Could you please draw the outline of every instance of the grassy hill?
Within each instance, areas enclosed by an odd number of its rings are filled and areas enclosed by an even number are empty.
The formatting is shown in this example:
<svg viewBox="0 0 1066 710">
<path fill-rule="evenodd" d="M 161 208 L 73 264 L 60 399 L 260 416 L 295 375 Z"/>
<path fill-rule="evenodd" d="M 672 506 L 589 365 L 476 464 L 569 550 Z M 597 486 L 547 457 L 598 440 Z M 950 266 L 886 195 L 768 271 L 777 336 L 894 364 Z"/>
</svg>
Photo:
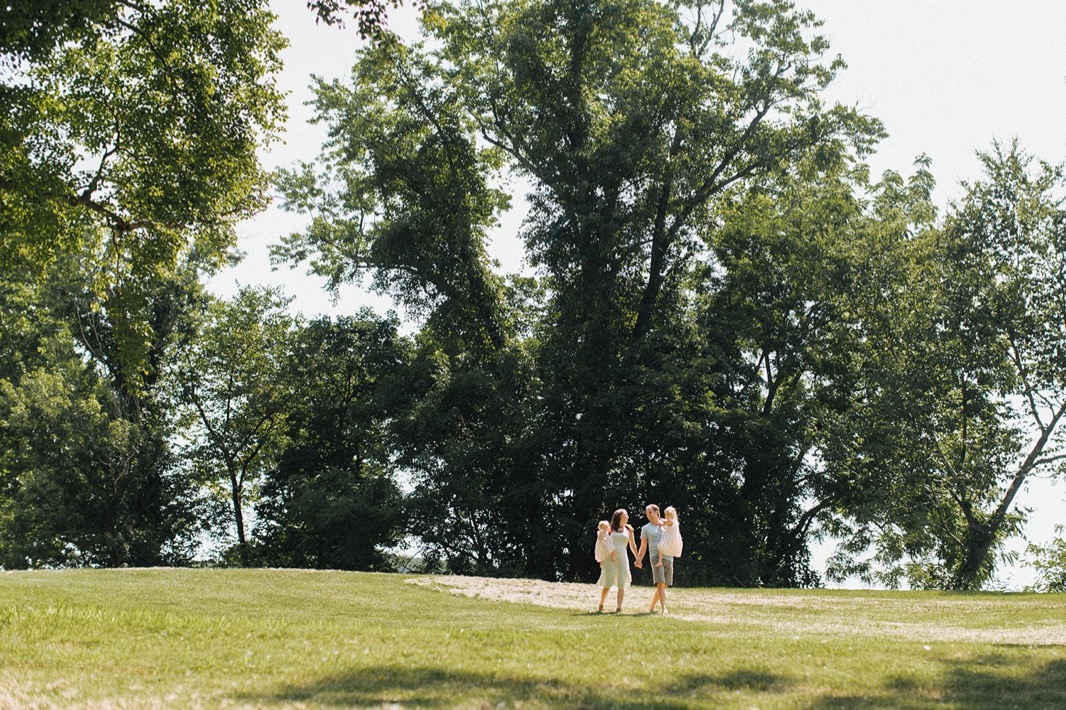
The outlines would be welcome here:
<svg viewBox="0 0 1066 710">
<path fill-rule="evenodd" d="M 175 708 L 257 707 L 484 708 L 510 707 L 621 708 L 1066 708 L 1066 595 L 1047 595 L 843 591 L 671 589 L 669 616 L 644 615 L 651 589 L 631 588 L 623 615 L 590 613 L 599 597 L 593 586 L 528 581 L 279 570 L 85 570 L 0 573 L 0 707 Z"/>
</svg>

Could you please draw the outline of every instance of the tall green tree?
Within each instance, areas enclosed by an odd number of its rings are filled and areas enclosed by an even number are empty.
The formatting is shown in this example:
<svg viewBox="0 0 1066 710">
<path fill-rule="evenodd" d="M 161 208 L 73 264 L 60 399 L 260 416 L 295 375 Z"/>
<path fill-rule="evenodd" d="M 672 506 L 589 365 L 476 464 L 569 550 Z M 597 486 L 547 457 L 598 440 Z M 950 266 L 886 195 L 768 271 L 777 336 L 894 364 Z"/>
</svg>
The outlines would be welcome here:
<svg viewBox="0 0 1066 710">
<path fill-rule="evenodd" d="M 252 560 L 246 521 L 247 509 L 255 500 L 264 473 L 273 466 L 284 445 L 291 394 L 282 375 L 290 343 L 292 320 L 284 311 L 287 302 L 273 290 L 244 288 L 230 301 L 212 300 L 190 341 L 185 343 L 178 366 L 182 400 L 190 409 L 187 432 L 189 461 L 218 499 L 228 501 L 229 516 L 240 562 L 247 564 Z"/>
<path fill-rule="evenodd" d="M 875 504 L 849 549 L 855 551 L 873 543 L 890 581 L 905 578 L 915 586 L 975 590 L 992 577 L 1003 542 L 1018 530 L 1026 512 L 1015 505 L 1018 492 L 1034 473 L 1061 471 L 1063 431 L 1066 334 L 1062 327 L 1066 306 L 1066 259 L 1064 235 L 1066 216 L 1061 203 L 1062 168 L 1034 162 L 1016 146 L 997 146 L 981 156 L 986 176 L 966 186 L 966 195 L 950 209 L 941 226 L 927 231 L 907 243 L 907 286 L 898 290 L 914 309 L 883 320 L 890 328 L 869 331 L 886 354 L 873 386 L 897 405 L 880 418 L 883 428 L 894 433 L 888 452 L 900 465 L 887 473 L 891 493 Z"/>
<path fill-rule="evenodd" d="M 176 423 L 157 374 L 163 370 L 170 347 L 161 341 L 158 346 L 148 392 L 133 398 L 124 395 L 95 356 L 106 352 L 107 328 L 86 332 L 91 312 L 80 313 L 83 266 L 69 259 L 60 259 L 57 268 L 38 273 L 7 272 L 0 281 L 0 320 L 3 324 L 0 340 L 0 399 L 9 415 L 0 429 L 0 468 L 4 479 L 0 503 L 9 512 L 0 528 L 6 568 L 48 564 L 138 565 L 175 564 L 188 560 L 203 508 L 194 485 L 175 464 L 169 443 Z M 188 295 L 186 289 L 174 283 L 168 291 L 161 291 L 153 311 L 153 322 L 165 324 L 154 332 L 169 332 Z"/>
<path fill-rule="evenodd" d="M 686 301 L 687 280 L 702 250 L 699 235 L 709 229 L 724 192 L 797 161 L 815 146 L 839 152 L 847 142 L 861 150 L 877 135 L 877 126 L 842 108 L 823 108 L 819 95 L 840 65 L 816 31 L 816 18 L 782 3 L 727 3 L 673 7 L 647 2 L 579 3 L 532 2 L 443 11 L 441 24 L 452 72 L 486 142 L 498 146 L 534 185 L 531 216 L 523 234 L 531 261 L 542 270 L 549 301 L 537 357 L 539 379 L 545 383 L 543 418 L 554 435 L 542 444 L 547 454 L 540 472 L 550 501 L 539 514 L 555 522 L 549 549 L 567 550 L 545 574 L 577 575 L 588 566 L 576 542 L 597 518 L 621 504 L 636 506 L 674 494 L 681 479 L 700 479 L 696 471 L 657 465 L 662 453 L 648 403 L 667 401 L 680 382 L 669 382 L 663 369 L 677 344 L 670 334 Z"/>
<path fill-rule="evenodd" d="M 906 478 L 913 442 L 907 439 L 920 427 L 913 408 L 919 404 L 910 388 L 927 373 L 918 363 L 928 347 L 925 335 L 931 305 L 919 283 L 929 259 L 925 246 L 937 224 L 937 209 L 931 200 L 935 183 L 927 157 L 917 160 L 915 173 L 908 178 L 889 170 L 869 192 L 866 214 L 849 245 L 856 272 L 846 291 L 847 325 L 854 337 L 841 346 L 842 353 L 852 361 L 851 397 L 846 407 L 831 420 L 819 455 L 838 483 L 830 519 L 822 519 L 829 534 L 845 541 L 830 562 L 827 576 L 840 580 L 854 573 L 871 583 L 897 587 L 906 571 L 899 563 L 903 542 L 899 516 L 918 511 L 901 505 L 890 521 L 884 516 L 885 502 L 907 497 L 910 486 Z M 872 536 L 879 536 L 882 544 L 874 546 Z M 872 558 L 867 559 L 872 546 L 877 548 Z"/>
<path fill-rule="evenodd" d="M 180 0 L 158 3 L 77 0 L 73 2 L 12 3 L 0 10 L 0 97 L 6 110 L 0 116 L 0 264 L 8 275 L 17 275 L 43 321 L 60 318 L 73 348 L 112 393 L 105 398 L 88 385 L 64 389 L 70 396 L 94 396 L 117 430 L 129 428 L 127 459 L 138 462 L 124 469 L 121 479 L 142 478 L 138 486 L 164 491 L 163 478 L 171 466 L 169 442 L 173 434 L 160 379 L 175 335 L 187 313 L 199 304 L 202 276 L 220 267 L 235 243 L 234 224 L 264 205 L 266 177 L 255 153 L 276 129 L 284 107 L 273 80 L 283 42 L 262 2 L 230 0 L 205 4 Z M 62 381 L 71 366 L 59 356 L 40 366 Z M 162 521 L 170 504 L 160 497 L 155 515 Z M 9 382 L 19 392 L 21 373 L 13 367 Z M 70 402 L 71 410 L 92 409 L 92 402 Z M 15 314 L 4 312 L 4 326 L 19 322 Z M 118 508 L 143 505 L 118 501 Z"/>
<path fill-rule="evenodd" d="M 274 252 L 278 258 L 299 261 L 309 258 L 312 270 L 326 277 L 331 287 L 369 275 L 373 287 L 388 293 L 423 322 L 407 383 L 413 405 L 393 422 L 399 456 L 421 487 L 410 503 L 416 531 L 427 536 L 429 557 L 441 552 L 461 569 L 475 567 L 485 573 L 499 567 L 479 549 L 480 557 L 470 557 L 464 521 L 488 522 L 485 512 L 500 503 L 494 492 L 508 489 L 498 446 L 512 417 L 483 418 L 483 402 L 501 402 L 491 371 L 513 360 L 510 351 L 517 323 L 511 304 L 520 301 L 519 290 L 494 273 L 485 248 L 489 230 L 510 199 L 499 183 L 500 151 L 479 144 L 455 92 L 440 88 L 436 65 L 419 49 L 384 40 L 363 53 L 353 73 L 353 85 L 319 83 L 316 104 L 321 119 L 329 124 L 331 136 L 320 164 L 282 173 L 279 182 L 291 207 L 314 215 L 307 233 L 293 235 Z M 488 468 L 501 483 L 491 491 L 474 484 Z"/>
<path fill-rule="evenodd" d="M 448 346 L 420 333 L 418 351 L 410 369 L 414 405 L 395 424 L 400 462 L 410 473 L 415 487 L 404 502 L 413 532 L 422 543 L 422 555 L 431 566 L 441 563 L 456 573 L 513 576 L 551 569 L 556 548 L 550 546 L 556 535 L 552 525 L 543 520 L 540 502 L 552 494 L 538 477 L 538 464 L 546 454 L 538 446 L 547 430 L 538 405 L 541 390 L 530 352 L 519 345 L 482 358 L 447 355 Z"/>
<path fill-rule="evenodd" d="M 688 281 L 723 193 L 820 150 L 828 154 L 862 153 L 880 133 L 879 125 L 844 108 L 823 106 L 818 96 L 842 64 L 828 52 L 814 17 L 781 1 L 669 5 L 643 0 L 531 1 L 436 4 L 423 13 L 427 46 L 382 42 L 363 53 L 349 85 L 320 85 L 318 110 L 331 129 L 324 170 L 293 171 L 282 182 L 291 206 L 314 214 L 311 228 L 287 241 L 277 255 L 296 261 L 310 258 L 312 267 L 339 283 L 369 269 L 377 282 L 427 314 L 426 357 L 440 405 L 431 421 L 462 423 L 463 444 L 424 448 L 436 452 L 420 463 L 427 500 L 450 500 L 429 491 L 454 490 L 456 508 L 438 508 L 421 532 L 444 516 L 471 533 L 433 542 L 446 557 L 473 559 L 453 545 L 481 551 L 487 570 L 515 564 L 526 574 L 573 578 L 591 574 L 581 537 L 615 507 L 658 498 L 706 475 L 707 452 L 684 457 L 689 470 L 678 470 L 680 458 L 655 458 L 662 448 L 648 402 L 669 400 L 680 385 L 661 370 L 683 344 Z M 532 183 L 531 214 L 522 232 L 530 260 L 539 270 L 540 303 L 525 342 L 518 342 L 517 290 L 493 275 L 482 253 L 486 230 L 506 203 L 498 178 L 506 167 Z M 499 510 L 508 510 L 515 528 L 482 529 Z M 524 504 L 515 507 L 507 494 L 521 490 Z"/>
<path fill-rule="evenodd" d="M 722 226 L 707 236 L 714 258 L 699 280 L 698 326 L 708 370 L 707 417 L 716 430 L 707 447 L 718 454 L 714 464 L 721 469 L 721 481 L 701 507 L 701 526 L 716 531 L 717 575 L 731 584 L 789 586 L 816 584 L 817 578 L 809 566 L 809 537 L 840 499 L 836 473 L 822 453 L 841 433 L 836 423 L 850 409 L 856 376 L 854 359 L 856 323 L 847 299 L 862 266 L 856 247 L 867 216 L 858 197 L 865 188 L 865 172 L 835 157 L 828 162 L 813 154 L 773 178 L 758 181 L 730 196 L 722 211 Z"/>
<path fill-rule="evenodd" d="M 8 569 L 44 565 L 134 565 L 179 564 L 189 559 L 201 509 L 196 491 L 174 466 L 167 443 L 174 423 L 164 407 L 151 407 L 134 422 L 117 415 L 124 408 L 107 378 L 78 350 L 65 309 L 54 304 L 58 296 L 46 287 L 34 287 L 31 279 L 20 279 L 0 277 L 0 317 L 3 321 L 0 375 L 0 515 L 0 563 Z"/>
<path fill-rule="evenodd" d="M 255 537 L 259 561 L 272 565 L 361 570 L 382 569 L 387 565 L 386 550 L 398 543 L 406 528 L 401 512 L 402 494 L 397 479 L 394 438 L 387 424 L 410 405 L 407 382 L 411 344 L 397 333 L 398 323 L 393 319 L 378 320 L 365 311 L 356 317 L 320 318 L 294 329 L 291 345 L 280 374 L 291 393 L 285 417 L 285 444 L 276 457 L 276 464 L 265 471 L 261 497 L 256 507 Z"/>
</svg>

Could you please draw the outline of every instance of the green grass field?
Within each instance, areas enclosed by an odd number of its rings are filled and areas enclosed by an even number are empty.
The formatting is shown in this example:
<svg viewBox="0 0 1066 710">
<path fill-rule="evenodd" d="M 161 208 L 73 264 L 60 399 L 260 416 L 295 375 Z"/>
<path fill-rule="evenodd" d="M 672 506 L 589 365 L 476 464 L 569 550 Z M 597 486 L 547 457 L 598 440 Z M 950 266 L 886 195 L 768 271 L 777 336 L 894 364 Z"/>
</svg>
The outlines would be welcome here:
<svg viewBox="0 0 1066 710">
<path fill-rule="evenodd" d="M 671 589 L 669 616 L 642 614 L 651 595 L 648 587 L 631 588 L 623 615 L 590 613 L 599 595 L 592 586 L 523 581 L 303 571 L 154 569 L 0 572 L 0 707 L 154 708 L 158 707 L 441 708 L 554 707 L 583 708 L 1066 708 L 1066 596 L 807 590 Z"/>
</svg>

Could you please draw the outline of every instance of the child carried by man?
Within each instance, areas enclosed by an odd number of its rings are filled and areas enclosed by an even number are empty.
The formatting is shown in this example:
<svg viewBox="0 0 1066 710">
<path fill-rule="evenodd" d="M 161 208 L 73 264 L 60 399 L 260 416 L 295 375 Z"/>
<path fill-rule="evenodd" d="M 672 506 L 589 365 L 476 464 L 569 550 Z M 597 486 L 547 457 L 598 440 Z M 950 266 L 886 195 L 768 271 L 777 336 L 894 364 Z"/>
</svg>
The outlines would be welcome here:
<svg viewBox="0 0 1066 710">
<path fill-rule="evenodd" d="M 663 556 L 677 557 L 681 556 L 683 546 L 676 509 L 672 505 L 664 509 L 664 516 L 661 521 L 662 535 L 658 547 L 658 560 L 655 566 L 661 568 Z"/>
</svg>

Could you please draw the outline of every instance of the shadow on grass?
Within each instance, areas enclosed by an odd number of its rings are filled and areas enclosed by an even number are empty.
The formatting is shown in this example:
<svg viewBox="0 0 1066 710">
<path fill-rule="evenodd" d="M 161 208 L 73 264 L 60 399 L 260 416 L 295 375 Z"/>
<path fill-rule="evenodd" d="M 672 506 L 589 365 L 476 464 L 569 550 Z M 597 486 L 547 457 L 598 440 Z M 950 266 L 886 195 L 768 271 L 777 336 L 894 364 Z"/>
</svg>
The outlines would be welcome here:
<svg viewBox="0 0 1066 710">
<path fill-rule="evenodd" d="M 793 686 L 793 681 L 789 677 L 763 671 L 751 670 L 738 670 L 716 675 L 707 674 L 685 675 L 670 681 L 664 688 L 670 692 L 679 692 L 702 697 L 723 692 L 747 691 L 770 694 L 779 694 L 788 692 Z"/>
<path fill-rule="evenodd" d="M 566 708 L 613 708 L 621 710 L 680 710 L 693 706 L 683 698 L 707 702 L 722 694 L 744 690 L 762 693 L 787 692 L 791 681 L 785 677 L 762 672 L 733 672 L 720 675 L 704 674 L 681 675 L 648 687 L 622 690 L 605 688 L 596 682 L 568 683 L 552 679 L 517 678 L 494 674 L 448 671 L 435 668 L 402 668 L 380 666 L 327 676 L 307 684 L 278 688 L 258 694 L 245 695 L 236 700 L 262 706 L 307 703 L 340 707 L 390 705 L 419 708 L 511 706 L 529 701 Z"/>
<path fill-rule="evenodd" d="M 1066 708 L 1066 660 L 1056 660 L 1035 666 L 1024 658 L 991 654 L 972 659 L 946 662 L 942 681 L 931 685 L 908 678 L 894 678 L 887 682 L 882 690 L 863 694 L 839 694 L 824 698 L 810 706 L 811 710 L 850 710 L 870 707 L 912 709 L 933 707 L 946 703 L 971 710 L 1000 710 L 1004 708 Z"/>
<path fill-rule="evenodd" d="M 959 664 L 949 670 L 946 686 L 950 697 L 966 707 L 976 710 L 998 710 L 1005 707 L 1032 708 L 1066 708 L 1066 660 L 1054 660 L 1035 667 L 1030 667 L 1026 673 L 1011 672 L 1024 662 L 1014 659 L 1008 661 L 997 657 L 988 657 L 982 661 L 970 664 Z"/>
</svg>

